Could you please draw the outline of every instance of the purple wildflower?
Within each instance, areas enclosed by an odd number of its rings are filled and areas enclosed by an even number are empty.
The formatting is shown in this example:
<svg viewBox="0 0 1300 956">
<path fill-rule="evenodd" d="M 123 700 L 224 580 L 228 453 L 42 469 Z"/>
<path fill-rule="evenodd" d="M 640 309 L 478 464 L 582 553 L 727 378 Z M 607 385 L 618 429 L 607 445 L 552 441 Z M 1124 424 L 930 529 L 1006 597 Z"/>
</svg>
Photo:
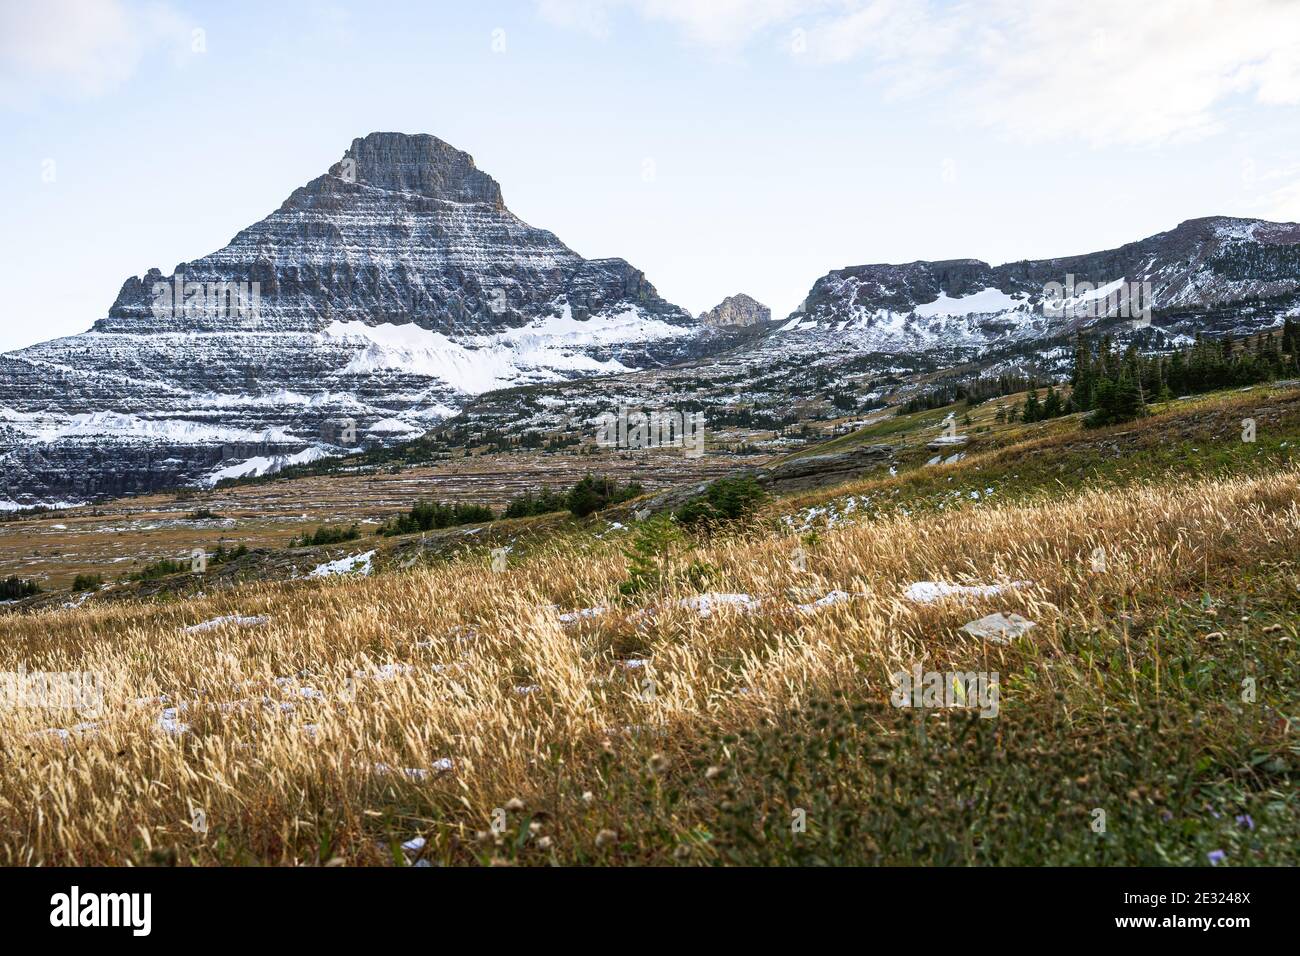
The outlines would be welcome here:
<svg viewBox="0 0 1300 956">
<path fill-rule="evenodd" d="M 1226 859 L 1226 853 L 1222 850 L 1213 850 L 1208 853 L 1208 860 L 1212 866 L 1217 866 L 1220 862 L 1224 862 Z"/>
</svg>

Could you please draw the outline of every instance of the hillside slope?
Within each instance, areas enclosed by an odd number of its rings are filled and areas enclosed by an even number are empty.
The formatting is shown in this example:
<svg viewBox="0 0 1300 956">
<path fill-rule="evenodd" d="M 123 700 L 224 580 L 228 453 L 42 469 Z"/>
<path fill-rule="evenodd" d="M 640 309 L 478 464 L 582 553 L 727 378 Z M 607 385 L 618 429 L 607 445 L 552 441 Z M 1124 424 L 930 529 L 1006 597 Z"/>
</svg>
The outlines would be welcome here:
<svg viewBox="0 0 1300 956">
<path fill-rule="evenodd" d="M 1300 832 L 1297 665 L 1300 391 L 1257 389 L 1176 403 L 1133 425 L 1083 432 L 1076 417 L 996 429 L 977 408 L 967 457 L 932 467 L 917 459 L 943 419 L 927 412 L 878 424 L 857 443 L 890 442 L 899 463 L 850 483 L 769 501 L 750 522 L 704 535 L 675 533 L 660 520 L 561 519 L 529 540 L 519 535 L 496 570 L 485 545 L 409 566 L 368 558 L 369 575 L 245 585 L 163 601 L 98 603 L 0 618 L 0 669 L 88 670 L 101 676 L 104 702 L 75 715 L 20 708 L 0 714 L 4 737 L 31 747 L 0 784 L 0 858 L 7 862 L 362 864 L 591 863 L 1179 864 L 1295 864 Z M 959 675 L 960 694 L 900 707 L 899 680 L 910 673 Z M 962 630 L 995 613 L 1033 624 L 1012 637 Z M 51 796 L 41 817 L 14 812 L 37 787 Z M 1258 441 L 1241 441 L 1240 420 L 1257 417 Z M 205 830 L 186 825 L 199 809 Z"/>
</svg>

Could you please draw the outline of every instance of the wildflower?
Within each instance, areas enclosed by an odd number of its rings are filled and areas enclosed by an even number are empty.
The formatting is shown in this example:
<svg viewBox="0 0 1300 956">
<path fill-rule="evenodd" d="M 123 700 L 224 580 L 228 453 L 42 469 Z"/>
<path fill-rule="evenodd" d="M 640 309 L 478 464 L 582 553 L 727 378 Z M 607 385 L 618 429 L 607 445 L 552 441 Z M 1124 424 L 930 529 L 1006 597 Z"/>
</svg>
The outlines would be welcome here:
<svg viewBox="0 0 1300 956">
<path fill-rule="evenodd" d="M 590 791 L 586 791 L 580 796 L 583 802 L 588 805 L 592 804 L 594 801 L 594 794 Z"/>
<path fill-rule="evenodd" d="M 597 834 L 595 843 L 597 848 L 601 848 L 613 842 L 617 839 L 617 833 L 609 829 L 601 829 Z"/>
<path fill-rule="evenodd" d="M 513 798 L 505 804 L 504 809 L 510 812 L 519 812 L 523 810 L 525 805 L 519 798 Z"/>
<path fill-rule="evenodd" d="M 1213 850 L 1207 854 L 1209 862 L 1213 866 L 1217 866 L 1220 862 L 1224 862 L 1226 859 L 1226 853 L 1222 850 Z"/>
<path fill-rule="evenodd" d="M 545 851 L 551 849 L 553 842 L 551 836 L 543 836 L 537 840 L 536 844 L 539 849 Z"/>
<path fill-rule="evenodd" d="M 1256 828 L 1252 817 L 1248 814 L 1237 815 L 1235 819 L 1237 824 L 1242 827 L 1253 831 Z"/>
<path fill-rule="evenodd" d="M 722 768 L 717 766 L 711 766 L 707 768 L 705 775 L 706 779 L 714 779 L 722 773 Z"/>
</svg>

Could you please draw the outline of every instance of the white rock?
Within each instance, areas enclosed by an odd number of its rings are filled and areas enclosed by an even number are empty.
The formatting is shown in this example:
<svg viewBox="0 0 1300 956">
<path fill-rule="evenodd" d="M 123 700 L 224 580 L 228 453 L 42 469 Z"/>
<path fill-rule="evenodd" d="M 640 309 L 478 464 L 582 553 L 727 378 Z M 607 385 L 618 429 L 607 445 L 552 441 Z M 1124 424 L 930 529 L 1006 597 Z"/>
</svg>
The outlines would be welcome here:
<svg viewBox="0 0 1300 956">
<path fill-rule="evenodd" d="M 270 619 L 267 615 L 250 616 L 226 615 L 184 628 L 184 631 L 191 633 L 201 632 L 214 629 L 227 624 L 240 627 L 249 627 L 258 626 L 268 623 Z"/>
<path fill-rule="evenodd" d="M 988 640 L 998 644 L 1007 644 L 1037 625 L 1033 622 L 1015 613 L 1005 615 L 999 611 L 978 620 L 968 623 L 960 629 L 974 637 Z"/>
<path fill-rule="evenodd" d="M 911 584 L 904 591 L 905 598 L 916 603 L 933 603 L 948 597 L 984 597 L 995 596 L 1006 590 L 1027 586 L 1033 582 L 1023 581 L 1011 582 L 1004 585 L 956 585 L 943 582 L 924 581 Z"/>
</svg>

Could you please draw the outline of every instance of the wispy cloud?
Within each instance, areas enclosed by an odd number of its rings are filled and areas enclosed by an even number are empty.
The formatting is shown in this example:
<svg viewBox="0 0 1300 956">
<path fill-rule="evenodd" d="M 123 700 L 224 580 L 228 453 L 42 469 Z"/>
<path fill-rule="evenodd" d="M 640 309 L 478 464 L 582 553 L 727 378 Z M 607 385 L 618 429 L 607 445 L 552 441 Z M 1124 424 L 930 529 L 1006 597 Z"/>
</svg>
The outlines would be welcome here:
<svg viewBox="0 0 1300 956">
<path fill-rule="evenodd" d="M 617 14 L 624 11 L 632 12 L 648 21 L 666 23 L 679 29 L 689 42 L 716 49 L 734 49 L 743 46 L 757 34 L 774 26 L 787 24 L 801 16 L 846 6 L 841 0 L 537 0 L 538 11 L 547 19 L 562 26 L 577 27 L 603 39 L 613 34 L 613 22 Z"/>
<path fill-rule="evenodd" d="M 191 43 L 190 26 L 168 6 L 161 3 L 137 4 L 114 0 L 43 0 L 37 3 L 14 2 L 0 5 L 0 107 L 30 106 L 47 96 L 86 98 L 102 95 L 130 79 L 144 56 L 154 49 L 171 47 L 174 52 Z"/>
<path fill-rule="evenodd" d="M 1225 109 L 1244 101 L 1267 106 L 1300 105 L 1300 5 L 1290 0 L 1126 0 L 987 0 L 981 3 L 937 3 L 930 0 L 713 0 L 539 0 L 539 10 L 555 23 L 587 26 L 594 35 L 609 37 L 620 12 L 674 25 L 691 44 L 736 51 L 765 33 L 798 31 L 790 52 L 818 65 L 860 64 L 886 96 L 919 96 L 941 90 L 957 124 L 973 123 L 997 129 L 1021 142 L 1081 141 L 1093 146 L 1152 145 L 1213 135 L 1223 126 Z"/>
</svg>

